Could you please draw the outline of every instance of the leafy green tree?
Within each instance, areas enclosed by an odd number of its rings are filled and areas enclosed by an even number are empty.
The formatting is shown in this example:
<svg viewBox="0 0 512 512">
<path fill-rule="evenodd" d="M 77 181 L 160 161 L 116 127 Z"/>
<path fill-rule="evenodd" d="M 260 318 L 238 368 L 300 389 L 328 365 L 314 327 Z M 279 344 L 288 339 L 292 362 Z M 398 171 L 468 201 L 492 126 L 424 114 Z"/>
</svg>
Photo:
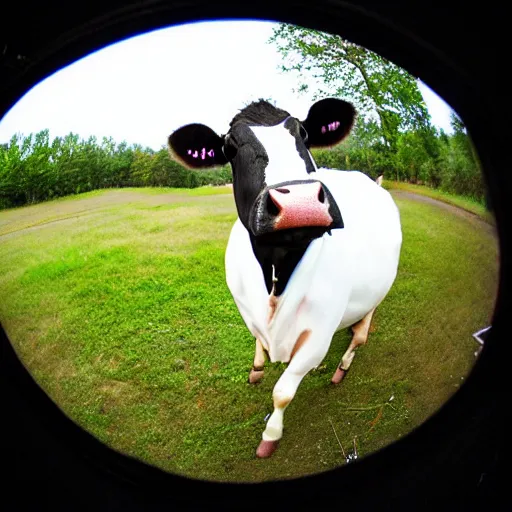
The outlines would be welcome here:
<svg viewBox="0 0 512 512">
<path fill-rule="evenodd" d="M 373 52 L 343 39 L 339 36 L 287 24 L 279 24 L 274 30 L 269 42 L 274 43 L 282 55 L 285 63 L 281 66 L 283 71 L 297 71 L 302 80 L 297 90 L 304 91 L 308 89 L 307 78 L 314 78 L 319 80 L 317 98 L 333 95 L 351 101 L 365 120 L 373 119 L 379 122 L 385 146 L 394 149 L 400 132 L 405 130 L 420 129 L 430 126 L 430 117 L 415 78 L 404 70 Z"/>
<path fill-rule="evenodd" d="M 436 131 L 433 127 L 429 129 L 417 130 L 405 132 L 400 135 L 397 142 L 397 150 L 394 156 L 394 164 L 397 175 L 397 179 L 405 180 L 414 183 L 427 184 L 436 188 L 440 185 L 441 181 L 440 156 L 440 149 Z"/>
<path fill-rule="evenodd" d="M 9 143 L 3 147 L 0 153 L 0 206 L 4 208 L 17 205 L 22 204 L 23 200 L 22 173 L 22 157 L 19 143 L 22 136 L 15 133 L 11 138 Z"/>
<path fill-rule="evenodd" d="M 25 197 L 25 203 L 33 203 L 46 198 L 47 192 L 52 186 L 53 163 L 51 157 L 52 150 L 49 139 L 49 130 L 44 130 L 37 133 L 34 137 L 30 136 L 26 138 L 22 146 L 25 149 L 25 143 L 31 144 L 28 152 L 24 152 L 23 178 L 24 176 L 23 190 Z"/>
<path fill-rule="evenodd" d="M 444 170 L 442 188 L 450 192 L 472 197 L 480 201 L 484 201 L 487 197 L 486 188 L 480 168 L 480 164 L 471 140 L 463 123 L 453 112 L 450 120 L 454 132 L 452 136 L 443 137 L 441 147 L 441 159 Z"/>
<path fill-rule="evenodd" d="M 145 151 L 141 146 L 135 146 L 133 150 L 133 157 L 130 170 L 130 178 L 131 186 L 140 187 L 145 187 L 149 186 L 151 175 L 151 164 L 154 157 L 154 152 L 147 147 Z"/>
</svg>

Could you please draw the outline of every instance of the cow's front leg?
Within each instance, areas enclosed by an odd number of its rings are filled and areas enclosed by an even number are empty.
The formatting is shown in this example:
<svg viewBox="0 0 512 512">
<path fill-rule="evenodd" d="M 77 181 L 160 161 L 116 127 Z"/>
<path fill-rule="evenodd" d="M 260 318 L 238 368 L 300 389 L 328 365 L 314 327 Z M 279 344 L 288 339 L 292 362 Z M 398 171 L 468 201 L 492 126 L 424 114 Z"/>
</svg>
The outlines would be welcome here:
<svg viewBox="0 0 512 512">
<path fill-rule="evenodd" d="M 260 340 L 256 337 L 256 343 L 254 360 L 252 369 L 251 369 L 248 380 L 251 385 L 258 382 L 263 378 L 264 372 L 265 354 L 263 346 Z"/>
<path fill-rule="evenodd" d="M 272 414 L 268 420 L 266 427 L 262 435 L 262 439 L 256 452 L 257 457 L 264 458 L 271 456 L 276 449 L 283 433 L 283 420 L 284 412 L 286 408 L 292 400 L 301 381 L 307 372 L 301 373 L 297 373 L 293 371 L 288 367 L 276 384 L 273 391 L 273 401 L 274 409 Z"/>
<path fill-rule="evenodd" d="M 315 340 L 310 330 L 306 330 L 300 335 L 292 352 L 291 361 L 276 384 L 273 391 L 273 400 L 274 410 L 268 421 L 255 455 L 261 458 L 269 457 L 276 449 L 283 433 L 283 423 L 284 411 L 294 397 L 300 383 L 306 374 L 312 369 L 319 365 L 327 353 L 330 341 L 328 335 Z"/>
</svg>

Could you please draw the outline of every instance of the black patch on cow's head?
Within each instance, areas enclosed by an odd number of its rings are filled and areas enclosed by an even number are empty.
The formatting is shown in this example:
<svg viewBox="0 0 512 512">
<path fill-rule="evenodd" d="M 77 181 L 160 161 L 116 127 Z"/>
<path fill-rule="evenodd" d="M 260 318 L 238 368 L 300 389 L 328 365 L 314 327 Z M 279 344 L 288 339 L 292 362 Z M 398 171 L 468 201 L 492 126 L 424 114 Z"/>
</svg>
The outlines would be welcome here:
<svg viewBox="0 0 512 512">
<path fill-rule="evenodd" d="M 234 197 L 238 215 L 243 225 L 249 230 L 249 218 L 253 205 L 264 186 L 265 169 L 268 164 L 268 156 L 266 150 L 248 126 L 243 123 L 238 123 L 231 128 L 226 138 L 224 150 L 229 159 L 232 168 Z"/>
<path fill-rule="evenodd" d="M 268 155 L 264 147 L 248 126 L 276 126 L 291 116 L 288 112 L 278 108 L 263 99 L 250 104 L 235 115 L 230 124 L 230 130 L 225 138 L 224 153 L 232 166 L 234 195 L 239 217 L 244 226 L 250 231 L 249 218 L 255 202 L 262 190 L 266 187 L 265 178 L 265 169 L 269 161 Z"/>
<path fill-rule="evenodd" d="M 304 161 L 307 173 L 309 174 L 316 171 L 315 165 L 307 147 L 308 136 L 307 132 L 302 124 L 298 119 L 291 117 L 285 120 L 284 126 L 295 139 L 297 152 Z"/>
<path fill-rule="evenodd" d="M 275 126 L 291 115 L 289 113 L 272 105 L 268 102 L 264 100 L 260 100 L 250 104 L 240 111 L 232 120 L 230 124 L 231 127 L 240 122 L 248 125 L 259 126 Z"/>
</svg>

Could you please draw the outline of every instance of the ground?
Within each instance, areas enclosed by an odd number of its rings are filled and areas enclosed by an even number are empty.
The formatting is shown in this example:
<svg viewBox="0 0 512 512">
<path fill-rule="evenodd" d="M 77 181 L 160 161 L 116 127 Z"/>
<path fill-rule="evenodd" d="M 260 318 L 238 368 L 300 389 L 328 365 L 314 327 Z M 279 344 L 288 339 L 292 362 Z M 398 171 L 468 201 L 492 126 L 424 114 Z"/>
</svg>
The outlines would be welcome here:
<svg viewBox="0 0 512 512">
<path fill-rule="evenodd" d="M 359 349 L 347 378 L 339 387 L 330 385 L 330 378 L 350 339 L 348 330 L 335 334 L 329 354 L 319 368 L 306 376 L 285 416 L 285 434 L 278 450 L 270 460 L 257 460 L 254 454 L 272 404 L 272 389 L 285 365 L 268 364 L 263 382 L 253 387 L 246 382 L 253 358 L 253 342 L 224 283 L 224 248 L 236 214 L 230 188 L 208 188 L 195 190 L 133 189 L 100 191 L 0 213 L 0 319 L 21 359 L 38 382 L 67 415 L 110 446 L 166 470 L 205 480 L 259 481 L 321 472 L 345 463 L 341 448 L 348 454 L 356 443 L 360 458 L 403 437 L 433 414 L 464 382 L 475 361 L 476 344 L 471 335 L 491 321 L 497 286 L 499 255 L 494 227 L 463 210 L 402 191 L 392 191 L 401 213 L 404 241 L 397 281 L 375 315 L 367 345 Z"/>
</svg>

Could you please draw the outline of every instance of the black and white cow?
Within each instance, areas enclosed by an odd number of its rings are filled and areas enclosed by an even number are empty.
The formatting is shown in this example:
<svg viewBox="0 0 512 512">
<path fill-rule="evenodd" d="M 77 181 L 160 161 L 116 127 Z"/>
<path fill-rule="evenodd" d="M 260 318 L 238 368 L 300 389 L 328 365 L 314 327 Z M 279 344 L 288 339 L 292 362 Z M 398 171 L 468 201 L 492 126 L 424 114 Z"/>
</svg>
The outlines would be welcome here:
<svg viewBox="0 0 512 512">
<path fill-rule="evenodd" d="M 348 135 L 355 117 L 355 110 L 349 103 L 335 99 L 323 99 L 312 106 L 304 122 L 264 101 L 252 103 L 234 117 L 227 134 L 220 136 L 206 126 L 198 124 L 184 126 L 169 136 L 169 148 L 172 156 L 191 168 L 204 168 L 231 163 L 234 195 L 238 217 L 232 229 L 225 255 L 227 283 L 242 317 L 256 341 L 254 364 L 248 380 L 253 384 L 262 378 L 266 352 L 270 360 L 289 363 L 273 390 L 273 412 L 268 421 L 256 453 L 258 457 L 270 457 L 283 433 L 283 412 L 293 398 L 302 379 L 325 358 L 335 331 L 352 326 L 353 338 L 332 378 L 332 382 L 339 383 L 349 368 L 357 346 L 366 343 L 373 313 L 390 289 L 396 277 L 402 239 L 399 211 L 389 193 L 361 172 L 318 169 L 308 148 L 335 145 Z"/>
</svg>

